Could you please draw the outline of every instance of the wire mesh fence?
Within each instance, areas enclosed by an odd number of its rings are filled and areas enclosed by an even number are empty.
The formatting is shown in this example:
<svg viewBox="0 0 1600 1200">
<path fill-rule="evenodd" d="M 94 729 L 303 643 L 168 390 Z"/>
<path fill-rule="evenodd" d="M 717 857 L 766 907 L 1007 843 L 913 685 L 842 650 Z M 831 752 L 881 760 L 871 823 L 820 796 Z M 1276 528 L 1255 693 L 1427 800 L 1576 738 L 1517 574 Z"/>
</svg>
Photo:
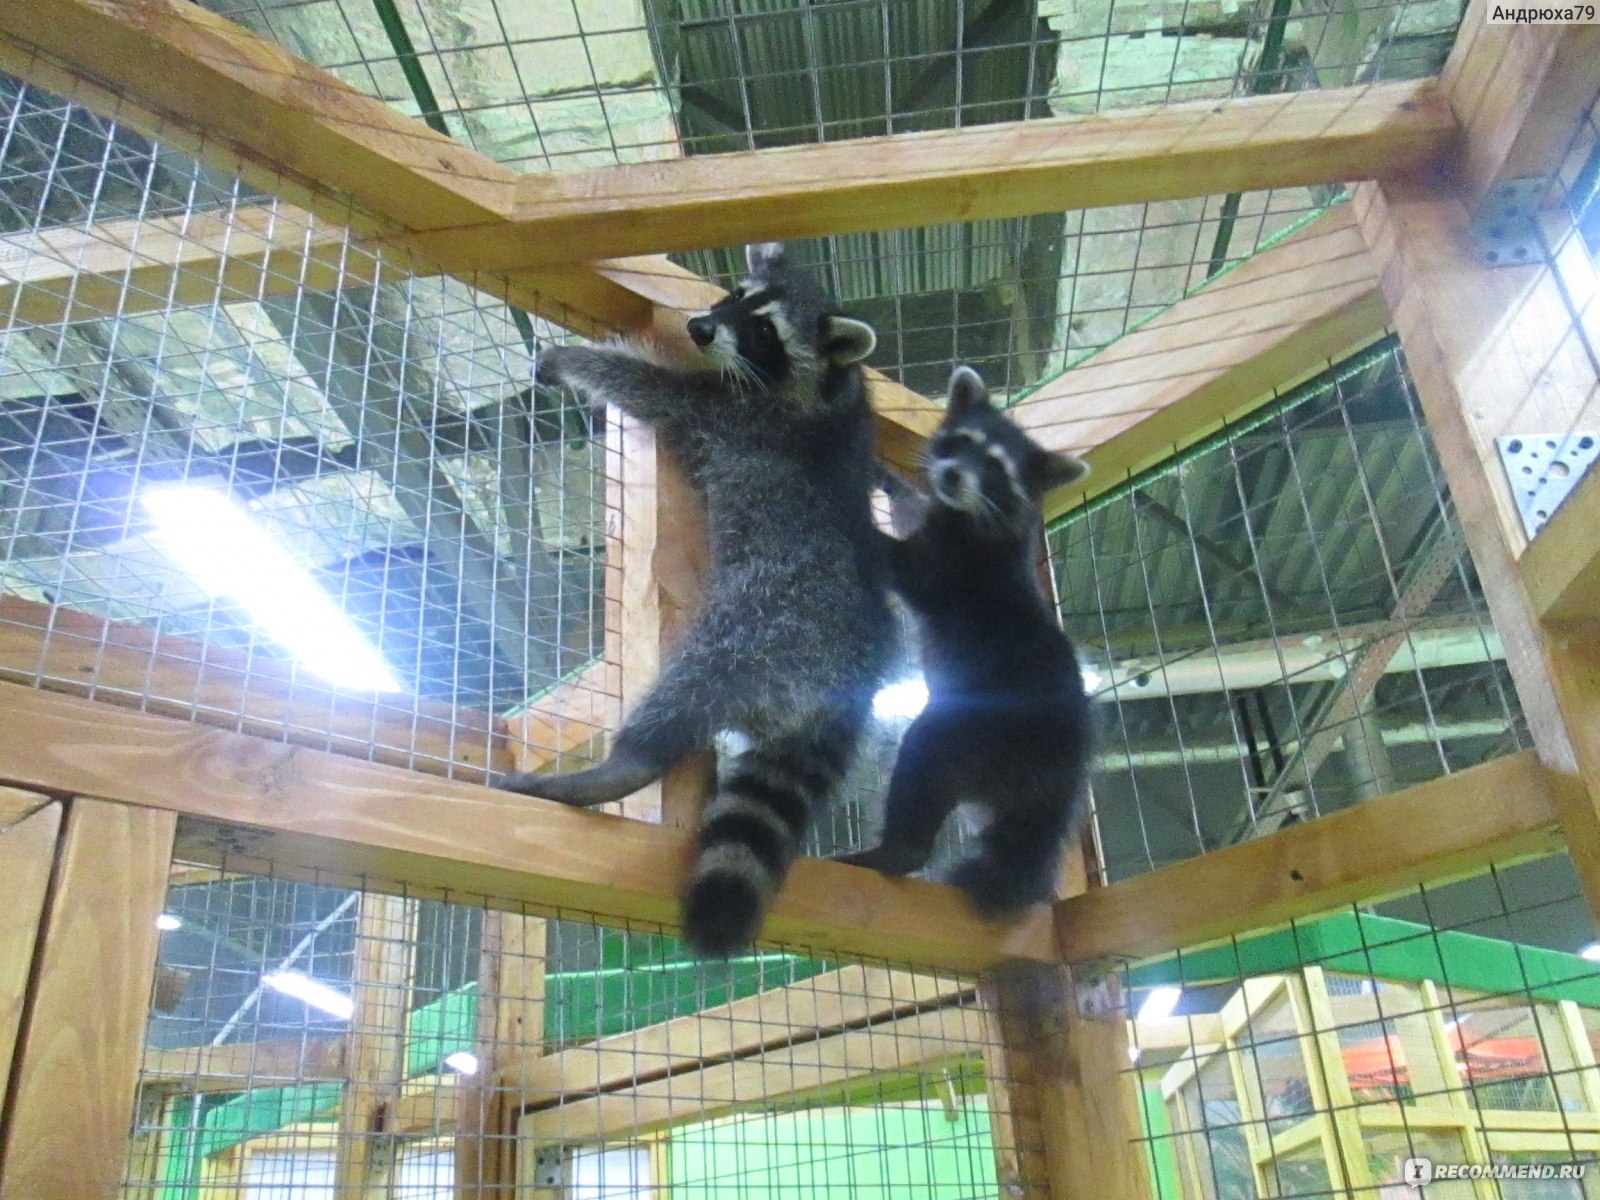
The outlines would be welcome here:
<svg viewBox="0 0 1600 1200">
<path fill-rule="evenodd" d="M 291 1199 L 371 1194 L 376 1187 L 419 1198 L 497 1191 L 556 1196 L 810 1196 L 859 1193 L 954 1198 L 993 1195 L 1000 1156 L 1038 1155 L 989 1119 L 1000 1038 L 970 981 L 873 962 L 828 960 L 777 950 L 713 965 L 694 962 L 656 928 L 599 925 L 589 913 L 539 917 L 484 899 L 410 900 L 403 887 L 373 882 L 378 891 L 231 873 L 223 868 L 174 868 L 124 1195 L 175 1199 L 223 1194 Z"/>
<path fill-rule="evenodd" d="M 1519 706 L 1398 347 L 1389 340 L 1311 382 L 1255 418 L 1064 519 L 1050 537 L 1064 619 L 1086 661 L 1102 729 L 1097 811 L 1111 878 L 1125 877 L 1509 753 L 1529 743 Z"/>
<path fill-rule="evenodd" d="M 1501 866 L 1466 881 L 1419 888 L 1376 906 L 1348 908 L 1266 932 L 1139 963 L 1123 972 L 1130 996 L 1133 1068 L 1144 1099 L 1145 1135 L 1156 1193 L 1163 1199 L 1240 1196 L 1418 1195 L 1467 1198 L 1592 1196 L 1600 1151 L 1596 1056 L 1597 1003 L 1591 921 L 1569 861 L 1560 855 Z"/>
</svg>

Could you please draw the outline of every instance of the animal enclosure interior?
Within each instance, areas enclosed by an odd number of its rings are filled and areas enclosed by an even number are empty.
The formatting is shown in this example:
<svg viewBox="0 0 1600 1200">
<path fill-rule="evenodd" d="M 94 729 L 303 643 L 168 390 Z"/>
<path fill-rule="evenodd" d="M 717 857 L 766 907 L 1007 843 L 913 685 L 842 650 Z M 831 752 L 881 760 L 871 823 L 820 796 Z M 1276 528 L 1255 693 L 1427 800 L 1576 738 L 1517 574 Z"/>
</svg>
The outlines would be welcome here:
<svg viewBox="0 0 1600 1200">
<path fill-rule="evenodd" d="M 524 0 L 32 0 L 0 8 L 0 1200 L 425 1200 L 799 1200 L 803 1197 L 1559 1200 L 1600 1191 L 1600 471 L 1600 35 L 1595 27 L 1491 24 L 1483 0 Z M 937 876 L 977 831 L 957 813 L 925 878 L 896 882 L 819 858 L 873 844 L 899 741 L 921 701 L 910 651 L 878 697 L 867 739 L 749 955 L 697 963 L 675 937 L 682 862 L 709 767 L 691 767 L 598 814 L 493 791 L 495 776 L 594 763 L 693 613 L 707 565 L 692 495 L 649 429 L 533 379 L 543 349 L 617 334 L 685 348 L 684 320 L 740 281 L 745 243 L 779 239 L 879 336 L 869 381 L 880 460 L 913 474 L 954 365 L 975 365 L 1019 426 L 1095 470 L 1047 504 L 1040 577 L 1078 649 L 1099 725 L 1091 826 L 1063 860 L 1058 900 L 1008 928 L 982 923 Z"/>
</svg>

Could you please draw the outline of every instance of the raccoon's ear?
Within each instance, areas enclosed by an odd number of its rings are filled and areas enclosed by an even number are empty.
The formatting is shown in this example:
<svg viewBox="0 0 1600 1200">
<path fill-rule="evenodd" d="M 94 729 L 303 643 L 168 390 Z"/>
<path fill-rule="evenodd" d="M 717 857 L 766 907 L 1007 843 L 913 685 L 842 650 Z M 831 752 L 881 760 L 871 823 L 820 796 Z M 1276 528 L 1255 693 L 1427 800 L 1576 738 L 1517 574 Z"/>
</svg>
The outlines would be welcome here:
<svg viewBox="0 0 1600 1200">
<path fill-rule="evenodd" d="M 767 242 L 747 245 L 747 266 L 751 275 L 758 276 L 768 273 L 784 264 L 786 259 L 786 251 L 784 245 L 778 242 Z"/>
<path fill-rule="evenodd" d="M 979 409 L 990 407 L 988 390 L 978 372 L 969 366 L 958 366 L 952 375 L 948 387 L 947 413 L 952 416 L 961 416 Z"/>
<path fill-rule="evenodd" d="M 1030 473 L 1042 494 L 1074 483 L 1086 477 L 1090 472 L 1090 464 L 1070 454 L 1039 451 L 1030 462 Z"/>
<path fill-rule="evenodd" d="M 876 335 L 871 326 L 859 320 L 839 315 L 829 315 L 821 318 L 820 339 L 824 354 L 831 363 L 842 366 L 858 362 L 871 354 L 876 344 Z"/>
</svg>

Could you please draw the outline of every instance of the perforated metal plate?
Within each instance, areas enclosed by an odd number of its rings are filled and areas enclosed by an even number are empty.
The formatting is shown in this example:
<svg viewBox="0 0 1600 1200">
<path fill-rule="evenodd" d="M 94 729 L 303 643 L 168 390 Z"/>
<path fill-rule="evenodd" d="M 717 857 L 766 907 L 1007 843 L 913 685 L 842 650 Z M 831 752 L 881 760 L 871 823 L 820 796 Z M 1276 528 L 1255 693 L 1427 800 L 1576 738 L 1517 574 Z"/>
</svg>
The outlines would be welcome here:
<svg viewBox="0 0 1600 1200">
<path fill-rule="evenodd" d="M 1600 433 L 1576 431 L 1568 434 L 1521 434 L 1496 438 L 1496 444 L 1513 491 L 1526 533 L 1531 538 L 1565 498 L 1600 453 Z"/>
<path fill-rule="evenodd" d="M 1545 254 L 1535 219 L 1541 197 L 1550 187 L 1550 179 L 1544 175 L 1503 180 L 1494 185 L 1484 199 L 1472 223 L 1472 231 L 1484 262 L 1491 266 L 1517 265 L 1544 260 Z"/>
</svg>

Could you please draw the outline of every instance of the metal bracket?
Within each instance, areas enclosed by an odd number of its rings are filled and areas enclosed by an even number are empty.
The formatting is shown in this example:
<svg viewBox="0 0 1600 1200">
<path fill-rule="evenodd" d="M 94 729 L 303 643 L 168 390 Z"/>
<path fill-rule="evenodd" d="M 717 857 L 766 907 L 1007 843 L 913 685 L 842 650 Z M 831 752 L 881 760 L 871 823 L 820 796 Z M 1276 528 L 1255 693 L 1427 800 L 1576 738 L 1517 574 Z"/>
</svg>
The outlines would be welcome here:
<svg viewBox="0 0 1600 1200">
<path fill-rule="evenodd" d="M 1491 187 L 1472 223 L 1471 230 L 1484 263 L 1493 266 L 1517 265 L 1544 261 L 1546 255 L 1536 222 L 1540 198 L 1552 183 L 1548 176 L 1529 176 L 1499 181 Z"/>
<path fill-rule="evenodd" d="M 565 1170 L 566 1156 L 563 1147 L 556 1145 L 539 1147 L 534 1151 L 532 1169 L 533 1174 L 532 1187 L 542 1189 L 556 1189 L 566 1187 Z"/>
<path fill-rule="evenodd" d="M 1531 538 L 1561 503 L 1600 454 L 1600 433 L 1576 431 L 1568 434 L 1524 434 L 1499 437 L 1495 441 L 1527 535 Z"/>
</svg>

